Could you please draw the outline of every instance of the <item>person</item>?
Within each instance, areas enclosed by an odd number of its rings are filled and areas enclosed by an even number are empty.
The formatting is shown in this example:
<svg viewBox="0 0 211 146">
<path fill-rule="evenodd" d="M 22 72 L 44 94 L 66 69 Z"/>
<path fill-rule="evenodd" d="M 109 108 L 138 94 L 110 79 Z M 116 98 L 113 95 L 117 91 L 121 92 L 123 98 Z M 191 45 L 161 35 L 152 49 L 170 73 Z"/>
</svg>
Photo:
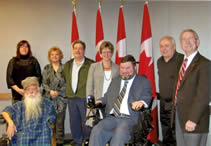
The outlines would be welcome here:
<svg viewBox="0 0 211 146">
<path fill-rule="evenodd" d="M 54 106 L 51 101 L 46 98 L 42 98 L 40 91 L 38 79 L 37 77 L 28 77 L 22 81 L 23 90 L 24 90 L 23 100 L 16 103 L 11 106 L 6 107 L 3 111 L 2 114 L 7 123 L 8 123 L 7 134 L 11 139 L 9 144 L 12 145 L 19 145 L 17 146 L 26 145 L 41 145 L 50 146 L 51 144 L 52 129 L 50 128 L 50 124 L 53 123 L 56 118 L 56 111 Z"/>
<path fill-rule="evenodd" d="M 175 126 L 172 129 L 170 123 L 171 115 L 171 109 L 173 97 L 173 85 L 176 79 L 176 74 L 177 68 L 174 66 L 180 66 L 182 63 L 184 55 L 181 54 L 176 51 L 176 44 L 174 38 L 170 36 L 165 36 L 160 39 L 160 52 L 162 56 L 157 60 L 158 73 L 159 79 L 160 100 L 160 118 L 162 129 L 162 134 L 163 138 L 162 143 L 163 146 L 176 146 L 176 143 Z"/>
<path fill-rule="evenodd" d="M 7 76 L 6 74 L 7 84 L 8 88 L 11 88 L 12 92 L 12 102 L 13 104 L 21 100 L 24 93 L 24 91 L 22 88 L 21 81 L 30 76 L 34 76 L 38 77 L 40 84 L 41 82 L 41 71 L 40 66 L 36 58 L 32 56 L 31 46 L 30 45 L 28 41 L 24 40 L 21 40 L 17 45 L 17 47 L 16 56 L 11 59 L 8 64 L 7 69 Z"/>
<path fill-rule="evenodd" d="M 88 135 L 86 135 L 87 129 L 85 125 L 86 113 L 86 85 L 88 73 L 90 66 L 94 61 L 84 56 L 85 54 L 85 50 L 86 46 L 84 42 L 80 40 L 77 40 L 72 44 L 73 50 L 72 49 L 74 58 L 65 63 L 64 68 L 64 75 L 66 83 L 66 95 L 68 99 L 68 105 L 70 121 L 70 125 L 72 134 L 72 138 L 76 146 L 81 146 L 83 141 L 83 139 L 88 139 Z"/>
<path fill-rule="evenodd" d="M 112 43 L 108 41 L 104 41 L 100 46 L 99 50 L 102 57 L 102 61 L 100 62 L 95 63 L 91 64 L 88 74 L 86 90 L 86 96 L 92 95 L 93 96 L 97 99 L 100 97 L 104 97 L 104 95 L 108 88 L 113 78 L 117 77 L 119 74 L 119 66 L 113 63 L 111 59 L 113 54 L 114 48 Z M 97 113 L 96 112 L 93 108 L 91 111 L 87 110 L 87 115 L 88 117 L 93 115 Z M 93 119 L 90 119 L 86 121 L 86 125 L 88 125 L 91 127 L 93 127 Z"/>
<path fill-rule="evenodd" d="M 207 141 L 207 136 L 209 129 L 209 88 L 208 84 L 209 72 L 209 65 L 210 61 L 199 53 L 198 49 L 200 42 L 198 35 L 194 30 L 190 29 L 185 29 L 180 35 L 180 43 L 181 47 L 185 53 L 184 60 L 181 66 L 180 71 L 178 75 L 178 80 L 175 86 L 174 104 L 175 112 L 176 135 L 177 145 L 180 146 L 205 146 Z"/>
<path fill-rule="evenodd" d="M 137 110 L 141 109 L 143 106 L 148 107 L 151 101 L 152 97 L 152 91 L 150 81 L 146 79 L 146 77 L 136 74 L 136 61 L 134 57 L 130 55 L 127 55 L 121 60 L 120 65 L 120 76 L 113 79 L 104 97 L 96 101 L 96 104 L 102 103 L 101 104 L 105 105 L 106 118 L 102 120 L 92 129 L 89 144 L 89 146 L 105 146 L 109 140 L 110 142 L 110 146 L 124 146 L 124 143 L 130 139 L 130 131 L 135 124 L 137 124 L 139 113 Z"/>
<path fill-rule="evenodd" d="M 63 71 L 64 67 L 61 61 L 62 61 L 63 57 L 63 54 L 60 48 L 58 47 L 53 47 L 49 49 L 48 54 L 48 59 L 50 63 L 51 64 L 47 64 L 44 68 L 42 76 L 43 78 L 42 82 L 43 90 L 43 96 L 49 98 L 53 103 L 56 109 L 56 120 L 55 124 L 56 140 L 57 146 L 62 145 L 64 142 L 64 124 L 66 109 L 66 98 L 65 93 L 66 89 L 64 77 L 64 73 Z"/>
</svg>

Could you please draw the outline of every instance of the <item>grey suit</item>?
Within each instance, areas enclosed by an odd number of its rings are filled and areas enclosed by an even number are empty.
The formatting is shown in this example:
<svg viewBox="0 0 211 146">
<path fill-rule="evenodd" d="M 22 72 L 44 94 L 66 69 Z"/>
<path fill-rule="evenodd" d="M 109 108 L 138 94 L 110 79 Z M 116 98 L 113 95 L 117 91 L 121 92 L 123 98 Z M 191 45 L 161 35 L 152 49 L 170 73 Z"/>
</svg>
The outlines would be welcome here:
<svg viewBox="0 0 211 146">
<path fill-rule="evenodd" d="M 103 65 L 102 61 L 100 62 L 99 62 L 91 64 L 88 74 L 87 81 L 86 92 L 86 96 L 91 95 L 93 95 L 95 98 L 96 99 L 102 98 L 103 87 L 104 83 L 104 72 Z M 112 68 L 111 73 L 112 79 L 118 76 L 119 76 L 119 66 L 115 64 L 112 61 Z M 96 111 L 93 109 L 91 113 L 89 109 L 87 109 L 87 111 L 86 116 L 88 117 L 89 116 L 90 117 L 96 114 Z M 86 125 L 93 127 L 93 118 L 88 118 L 90 119 L 86 120 Z"/>
<path fill-rule="evenodd" d="M 134 112 L 131 108 L 130 103 L 141 100 L 145 102 L 145 103 L 149 105 L 151 101 L 152 97 L 152 91 L 150 83 L 151 82 L 144 77 L 145 76 L 136 75 L 131 86 L 128 97 L 128 105 L 130 116 L 124 117 L 114 117 L 110 115 L 109 114 L 111 110 L 112 110 L 117 97 L 119 94 L 121 82 L 121 78 L 119 77 L 113 79 L 104 98 L 100 99 L 104 105 L 105 103 L 106 105 L 106 118 L 99 122 L 93 129 L 90 138 L 90 142 L 89 146 L 104 146 L 110 139 L 110 146 L 121 146 L 130 139 L 130 129 L 137 123 L 139 112 L 135 111 Z"/>
<path fill-rule="evenodd" d="M 103 86 L 104 82 L 104 71 L 102 61 L 100 62 L 91 64 L 88 74 L 86 90 L 86 95 L 89 96 L 87 95 L 92 95 L 97 99 L 102 97 Z M 112 75 L 112 79 L 118 76 L 119 74 L 119 66 L 115 64 L 112 61 L 112 71 L 111 69 Z"/>
</svg>

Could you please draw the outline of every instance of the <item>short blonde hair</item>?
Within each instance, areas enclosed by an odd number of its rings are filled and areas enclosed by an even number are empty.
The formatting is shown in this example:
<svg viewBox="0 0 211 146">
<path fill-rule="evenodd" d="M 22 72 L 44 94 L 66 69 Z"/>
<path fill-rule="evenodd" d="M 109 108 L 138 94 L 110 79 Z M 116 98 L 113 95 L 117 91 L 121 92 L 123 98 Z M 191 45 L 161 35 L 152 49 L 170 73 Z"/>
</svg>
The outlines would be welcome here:
<svg viewBox="0 0 211 146">
<path fill-rule="evenodd" d="M 100 49 L 100 54 L 102 54 L 102 50 L 105 48 L 109 48 L 109 49 L 113 55 L 114 48 L 113 45 L 110 41 L 104 41 L 100 46 L 99 51 Z"/>
<path fill-rule="evenodd" d="M 51 53 L 55 51 L 56 52 L 59 54 L 60 58 L 60 63 L 63 58 L 63 53 L 59 47 L 53 47 L 49 49 L 48 54 L 48 58 L 49 62 L 51 62 L 50 57 Z"/>
</svg>

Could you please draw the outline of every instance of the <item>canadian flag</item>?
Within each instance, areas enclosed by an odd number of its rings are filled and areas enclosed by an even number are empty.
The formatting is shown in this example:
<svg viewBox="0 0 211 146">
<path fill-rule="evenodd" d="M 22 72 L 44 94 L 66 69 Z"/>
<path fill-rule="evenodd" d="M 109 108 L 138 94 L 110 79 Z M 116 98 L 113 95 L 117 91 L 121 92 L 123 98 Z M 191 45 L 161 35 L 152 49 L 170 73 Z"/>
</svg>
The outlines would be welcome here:
<svg viewBox="0 0 211 146">
<path fill-rule="evenodd" d="M 76 16 L 76 11 L 75 6 L 72 13 L 72 26 L 71 41 L 71 51 L 72 49 L 72 43 L 77 40 L 79 40 L 79 35 L 77 23 Z M 71 55 L 71 59 L 73 57 L 72 53 Z"/>
<path fill-rule="evenodd" d="M 101 15 L 101 7 L 99 3 L 99 7 L 97 11 L 96 22 L 96 62 L 98 62 L 102 60 L 102 58 L 99 51 L 100 46 L 102 43 L 104 39 L 103 27 Z"/>
<path fill-rule="evenodd" d="M 142 27 L 141 43 L 141 47 L 139 61 L 139 70 L 138 74 L 143 75 L 144 75 L 149 79 L 151 83 L 153 100 L 152 106 L 152 110 L 151 114 L 153 119 L 151 124 L 152 124 L 154 128 L 153 129 L 149 134 L 147 138 L 153 143 L 156 143 L 158 139 L 158 132 L 157 115 L 157 103 L 156 90 L 155 83 L 154 70 L 154 66 L 152 52 L 152 36 L 151 29 L 150 18 L 148 10 L 148 3 L 146 2 L 144 6 L 143 22 Z"/>
<path fill-rule="evenodd" d="M 125 25 L 124 20 L 123 9 L 123 5 L 121 5 L 119 11 L 118 27 L 117 38 L 117 42 L 116 55 L 116 59 L 115 63 L 118 65 L 120 65 L 120 62 L 123 57 L 126 56 L 126 38 Z"/>
</svg>

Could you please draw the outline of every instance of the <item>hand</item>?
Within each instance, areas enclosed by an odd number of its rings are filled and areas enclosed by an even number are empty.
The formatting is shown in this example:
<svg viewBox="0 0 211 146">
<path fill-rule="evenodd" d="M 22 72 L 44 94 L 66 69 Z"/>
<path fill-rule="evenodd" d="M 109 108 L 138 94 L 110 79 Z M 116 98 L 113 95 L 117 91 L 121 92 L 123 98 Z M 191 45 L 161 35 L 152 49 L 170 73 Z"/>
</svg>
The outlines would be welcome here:
<svg viewBox="0 0 211 146">
<path fill-rule="evenodd" d="M 50 90 L 50 95 L 52 99 L 54 99 L 58 96 L 58 92 L 53 90 Z"/>
<path fill-rule="evenodd" d="M 140 101 L 136 101 L 131 103 L 131 108 L 134 110 L 139 110 L 143 107 L 141 106 L 144 106 L 144 103 Z"/>
<path fill-rule="evenodd" d="M 190 132 L 194 131 L 195 129 L 197 124 L 189 120 L 188 120 L 185 125 L 185 129 Z"/>
<path fill-rule="evenodd" d="M 98 104 L 102 104 L 102 101 L 100 100 L 96 100 L 95 102 L 96 106 Z"/>
<path fill-rule="evenodd" d="M 9 123 L 11 124 L 8 124 L 7 132 L 7 136 L 10 138 L 14 136 L 15 132 L 17 132 L 16 126 L 15 126 L 13 122 Z"/>
</svg>

